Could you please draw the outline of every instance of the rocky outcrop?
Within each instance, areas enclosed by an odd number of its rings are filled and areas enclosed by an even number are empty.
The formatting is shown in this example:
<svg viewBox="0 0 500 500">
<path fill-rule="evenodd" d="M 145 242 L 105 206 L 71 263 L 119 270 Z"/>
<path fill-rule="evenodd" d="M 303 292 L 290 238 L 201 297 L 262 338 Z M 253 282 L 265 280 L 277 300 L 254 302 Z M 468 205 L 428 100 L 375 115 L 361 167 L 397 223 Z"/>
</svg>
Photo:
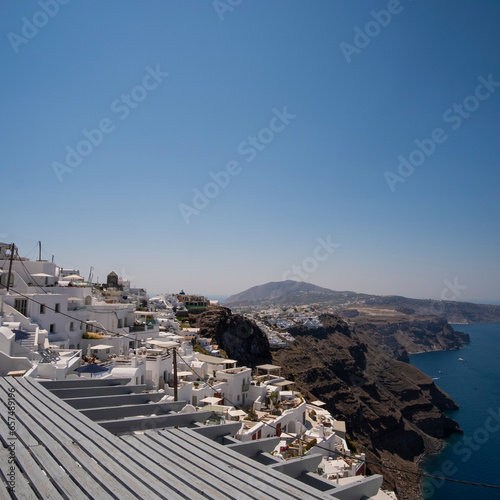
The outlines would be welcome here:
<svg viewBox="0 0 500 500">
<path fill-rule="evenodd" d="M 286 348 L 276 350 L 272 358 L 266 336 L 254 323 L 222 307 L 209 310 L 195 317 L 202 335 L 213 337 L 230 358 L 237 359 L 240 365 L 254 366 L 258 364 L 273 362 L 281 366 L 283 375 L 296 382 L 296 388 L 309 400 L 319 399 L 325 402 L 329 411 L 338 419 L 346 421 L 348 432 L 360 450 L 366 452 L 370 472 L 383 474 L 385 487 L 396 491 L 398 498 L 407 500 L 420 498 L 419 476 L 398 472 L 395 467 L 419 474 L 418 459 L 424 455 L 438 451 L 442 445 L 441 439 L 462 431 L 456 423 L 442 412 L 459 408 L 452 399 L 437 387 L 432 379 L 411 365 L 393 358 L 398 349 L 406 352 L 399 342 L 399 332 L 413 329 L 414 339 L 420 338 L 418 332 L 423 332 L 421 338 L 444 339 L 451 333 L 442 322 L 405 326 L 389 325 L 383 320 L 380 333 L 375 325 L 364 328 L 359 325 L 350 325 L 333 314 L 323 314 L 320 318 L 323 327 L 316 329 L 301 327 L 288 330 L 297 340 Z M 382 343 L 389 344 L 393 338 L 395 349 L 389 349 Z"/>
<path fill-rule="evenodd" d="M 219 347 L 225 351 L 229 358 L 237 360 L 241 366 L 246 366 L 253 367 L 259 364 L 270 363 L 272 359 L 269 343 L 267 337 L 254 322 L 239 315 L 233 315 L 229 309 L 222 307 L 218 307 L 206 311 L 196 316 L 195 326 L 200 328 L 200 335 L 214 338 Z"/>
<path fill-rule="evenodd" d="M 411 365 L 394 359 L 379 346 L 379 341 L 367 332 L 353 331 L 341 318 L 331 315 L 324 315 L 320 318 L 325 328 L 311 330 L 295 329 L 290 332 L 297 338 L 294 344 L 275 353 L 275 362 L 283 367 L 285 376 L 295 381 L 299 390 L 307 397 L 324 401 L 329 411 L 337 418 L 346 421 L 350 435 L 361 449 L 366 452 L 371 472 L 383 474 L 386 487 L 395 490 L 401 499 L 415 499 L 420 497 L 418 481 L 415 476 L 400 474 L 396 471 L 380 467 L 382 463 L 388 465 L 418 472 L 417 459 L 424 454 L 436 451 L 442 446 L 440 439 L 461 431 L 457 423 L 444 415 L 444 411 L 458 408 L 451 398 L 439 389 L 430 378 Z"/>
<path fill-rule="evenodd" d="M 465 324 L 487 322 L 495 322 L 500 321 L 500 306 L 487 304 L 478 304 L 466 302 L 441 300 L 421 299 L 415 299 L 398 296 L 371 296 L 373 297 L 363 302 L 366 307 L 371 305 L 394 308 L 396 310 L 405 310 L 412 311 L 412 315 L 435 316 L 440 317 L 453 324 Z"/>
<path fill-rule="evenodd" d="M 393 358 L 403 361 L 409 362 L 408 354 L 440 350 L 454 350 L 462 348 L 464 343 L 471 342 L 468 334 L 457 332 L 451 327 L 445 319 L 434 317 L 412 320 L 391 322 L 380 318 L 375 322 L 369 321 L 361 315 L 353 318 L 352 322 L 356 331 L 368 334 L 380 344 Z"/>
</svg>

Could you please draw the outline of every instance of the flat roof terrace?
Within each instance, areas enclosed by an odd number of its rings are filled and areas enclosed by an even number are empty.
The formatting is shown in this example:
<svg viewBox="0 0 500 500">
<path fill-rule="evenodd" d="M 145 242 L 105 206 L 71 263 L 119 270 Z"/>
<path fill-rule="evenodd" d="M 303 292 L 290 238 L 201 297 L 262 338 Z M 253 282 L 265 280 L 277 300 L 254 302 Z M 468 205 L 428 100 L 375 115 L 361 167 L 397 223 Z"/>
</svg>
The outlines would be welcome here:
<svg viewBox="0 0 500 500">
<path fill-rule="evenodd" d="M 363 487 L 358 494 L 348 496 L 341 486 L 317 479 L 310 474 L 318 465 L 322 455 L 305 456 L 301 459 L 264 465 L 249 457 L 266 450 L 266 442 L 234 443 L 226 447 L 218 443 L 225 436 L 234 436 L 242 423 L 174 429 L 169 426 L 183 425 L 202 412 L 182 413 L 185 422 L 171 422 L 167 425 L 158 420 L 154 426 L 148 416 L 153 409 L 136 406 L 121 406 L 116 398 L 148 398 L 148 393 L 105 394 L 100 390 L 99 405 L 80 412 L 49 390 L 50 382 L 40 383 L 31 378 L 3 377 L 0 381 L 0 440 L 3 446 L 0 450 L 0 499 L 15 498 L 87 499 L 194 499 L 301 499 L 338 498 L 344 500 L 359 499 L 376 493 L 382 481 L 381 476 L 373 476 L 362 482 Z M 64 391 L 73 390 L 73 401 L 77 401 L 79 391 L 106 388 L 105 380 L 82 380 L 69 380 L 53 383 L 52 389 L 65 396 Z M 143 415 L 142 421 L 147 423 L 145 429 L 119 436 L 97 423 L 110 416 L 116 422 L 131 422 L 138 414 Z M 120 393 L 126 382 L 107 380 Z M 163 416 L 156 407 L 157 417 L 167 418 L 170 403 L 166 403 Z M 127 415 L 119 415 L 119 406 L 128 411 Z"/>
</svg>

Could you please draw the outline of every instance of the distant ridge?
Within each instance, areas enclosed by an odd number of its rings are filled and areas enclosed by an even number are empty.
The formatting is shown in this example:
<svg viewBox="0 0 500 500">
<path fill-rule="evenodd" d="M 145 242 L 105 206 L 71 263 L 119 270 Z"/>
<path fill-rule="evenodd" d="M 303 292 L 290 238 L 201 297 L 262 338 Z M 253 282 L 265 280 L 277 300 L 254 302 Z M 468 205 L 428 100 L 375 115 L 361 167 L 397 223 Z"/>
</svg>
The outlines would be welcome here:
<svg viewBox="0 0 500 500">
<path fill-rule="evenodd" d="M 467 302 L 434 300 L 430 299 L 416 299 L 393 295 L 383 296 L 366 294 L 349 291 L 336 291 L 309 283 L 288 280 L 279 282 L 272 282 L 252 287 L 242 292 L 231 296 L 223 302 L 223 306 L 231 308 L 260 307 L 273 305 L 289 307 L 314 304 L 336 310 L 361 310 L 375 307 L 393 310 L 412 315 L 437 316 L 445 319 L 451 323 L 469 323 L 492 322 L 500 321 L 500 305 L 478 304 Z"/>
<path fill-rule="evenodd" d="M 270 282 L 265 284 L 252 287 L 240 293 L 231 296 L 224 301 L 223 305 L 229 307 L 234 306 L 255 305 L 259 305 L 264 302 L 268 303 L 301 305 L 334 300 L 340 300 L 350 297 L 354 297 L 363 295 L 347 291 L 341 292 L 321 287 L 310 283 L 291 280 L 277 282 Z"/>
</svg>

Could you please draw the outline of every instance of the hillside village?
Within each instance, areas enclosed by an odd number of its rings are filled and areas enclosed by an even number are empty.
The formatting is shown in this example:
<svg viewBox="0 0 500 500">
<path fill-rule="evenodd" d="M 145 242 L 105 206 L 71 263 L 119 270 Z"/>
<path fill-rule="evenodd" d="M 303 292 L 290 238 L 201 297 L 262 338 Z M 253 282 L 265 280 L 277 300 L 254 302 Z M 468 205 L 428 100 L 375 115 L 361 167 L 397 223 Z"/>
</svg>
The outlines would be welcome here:
<svg viewBox="0 0 500 500">
<path fill-rule="evenodd" d="M 260 307 L 257 312 L 252 312 L 244 313 L 244 316 L 254 320 L 259 327 L 265 332 L 272 347 L 284 347 L 294 341 L 294 337 L 287 330 L 292 327 L 301 326 L 310 329 L 320 328 L 323 326 L 319 318 L 323 312 L 312 306 L 296 306 L 292 308 L 276 307 L 272 307 L 261 309 Z"/>
<path fill-rule="evenodd" d="M 221 349 L 186 320 L 190 314 L 221 306 L 215 301 L 182 292 L 148 297 L 145 289 L 132 287 L 130 282 L 110 271 L 105 283 L 95 283 L 81 276 L 78 269 L 62 269 L 53 262 L 41 260 L 33 261 L 19 257 L 14 245 L 0 243 L 0 376 L 2 380 L 25 379 L 37 382 L 86 415 L 94 415 L 98 423 L 115 434 L 143 434 L 152 421 L 154 432 L 175 426 L 223 428 L 226 443 L 241 446 L 242 453 L 253 456 L 258 462 L 308 484 L 327 498 L 357 499 L 366 498 L 381 499 L 396 498 L 393 493 L 381 491 L 382 476 L 366 476 L 365 456 L 352 451 L 347 442 L 345 422 L 334 420 L 322 401 L 307 401 L 294 387 L 294 382 L 281 376 L 281 367 L 271 364 L 245 367 L 226 357 Z M 271 309 L 252 317 L 267 335 L 271 346 L 278 347 L 294 340 L 285 330 L 297 323 L 312 329 L 319 326 L 318 313 L 314 308 L 302 306 L 291 310 Z M 29 484 L 31 479 L 19 461 L 17 473 Z M 127 401 L 141 401 L 133 411 Z M 107 411 L 114 419 L 103 418 Z M 86 397 L 75 399 L 79 391 Z M 127 419 L 127 411 L 136 418 Z M 137 426 L 138 415 L 142 425 Z"/>
</svg>

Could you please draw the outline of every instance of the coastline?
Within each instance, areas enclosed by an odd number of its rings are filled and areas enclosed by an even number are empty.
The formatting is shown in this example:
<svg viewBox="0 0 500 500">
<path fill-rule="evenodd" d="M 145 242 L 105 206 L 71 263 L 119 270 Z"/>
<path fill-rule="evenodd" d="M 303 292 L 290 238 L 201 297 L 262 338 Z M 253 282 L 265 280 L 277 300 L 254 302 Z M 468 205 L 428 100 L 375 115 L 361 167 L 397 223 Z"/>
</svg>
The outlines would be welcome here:
<svg viewBox="0 0 500 500">
<path fill-rule="evenodd" d="M 436 352 L 442 352 L 457 351 L 461 350 L 463 346 L 455 349 L 433 349 L 425 351 L 409 352 L 408 351 L 408 355 L 427 354 L 425 353 Z"/>
<path fill-rule="evenodd" d="M 421 498 L 423 498 L 424 493 L 424 482 L 426 478 L 423 474 L 427 474 L 424 465 L 427 460 L 431 457 L 439 454 L 447 447 L 447 443 L 451 436 L 444 438 L 438 438 L 434 441 L 429 440 L 426 444 L 426 451 L 420 455 L 415 459 L 415 463 L 422 474 L 419 479 L 419 486 Z M 409 352 L 408 355 L 426 354 L 433 352 L 450 352 L 462 350 L 463 346 L 453 349 L 432 349 L 424 351 L 413 352 Z M 439 387 L 434 378 L 433 382 Z M 458 405 L 451 395 L 451 399 Z M 428 376 L 432 378 L 432 376 L 424 372 Z M 470 341 L 463 344 L 468 344 L 472 341 Z M 453 327 L 454 324 L 449 324 Z M 410 362 L 414 366 L 414 365 Z"/>
<path fill-rule="evenodd" d="M 448 415 L 458 423 L 464 432 L 463 436 L 453 435 L 443 439 L 441 447 L 427 450 L 415 460 L 422 473 L 453 479 L 469 479 L 477 483 L 495 484 L 499 481 L 491 479 L 496 477 L 496 468 L 500 462 L 499 435 L 485 427 L 488 421 L 490 408 L 497 408 L 500 404 L 500 396 L 496 390 L 496 383 L 500 375 L 500 368 L 497 362 L 496 354 L 500 346 L 500 322 L 490 322 L 472 323 L 463 328 L 471 337 L 467 354 L 467 363 L 460 362 L 455 349 L 443 351 L 437 357 L 425 356 L 411 359 L 410 363 L 432 378 L 438 370 L 443 372 L 441 379 L 435 383 L 460 405 L 460 410 Z M 455 497 L 462 498 L 464 488 L 459 484 L 436 479 L 420 477 L 422 495 L 435 500 L 444 500 Z M 473 493 L 476 500 L 492 499 L 491 490 L 478 488 Z M 489 456 L 488 467 L 479 457 Z"/>
</svg>

